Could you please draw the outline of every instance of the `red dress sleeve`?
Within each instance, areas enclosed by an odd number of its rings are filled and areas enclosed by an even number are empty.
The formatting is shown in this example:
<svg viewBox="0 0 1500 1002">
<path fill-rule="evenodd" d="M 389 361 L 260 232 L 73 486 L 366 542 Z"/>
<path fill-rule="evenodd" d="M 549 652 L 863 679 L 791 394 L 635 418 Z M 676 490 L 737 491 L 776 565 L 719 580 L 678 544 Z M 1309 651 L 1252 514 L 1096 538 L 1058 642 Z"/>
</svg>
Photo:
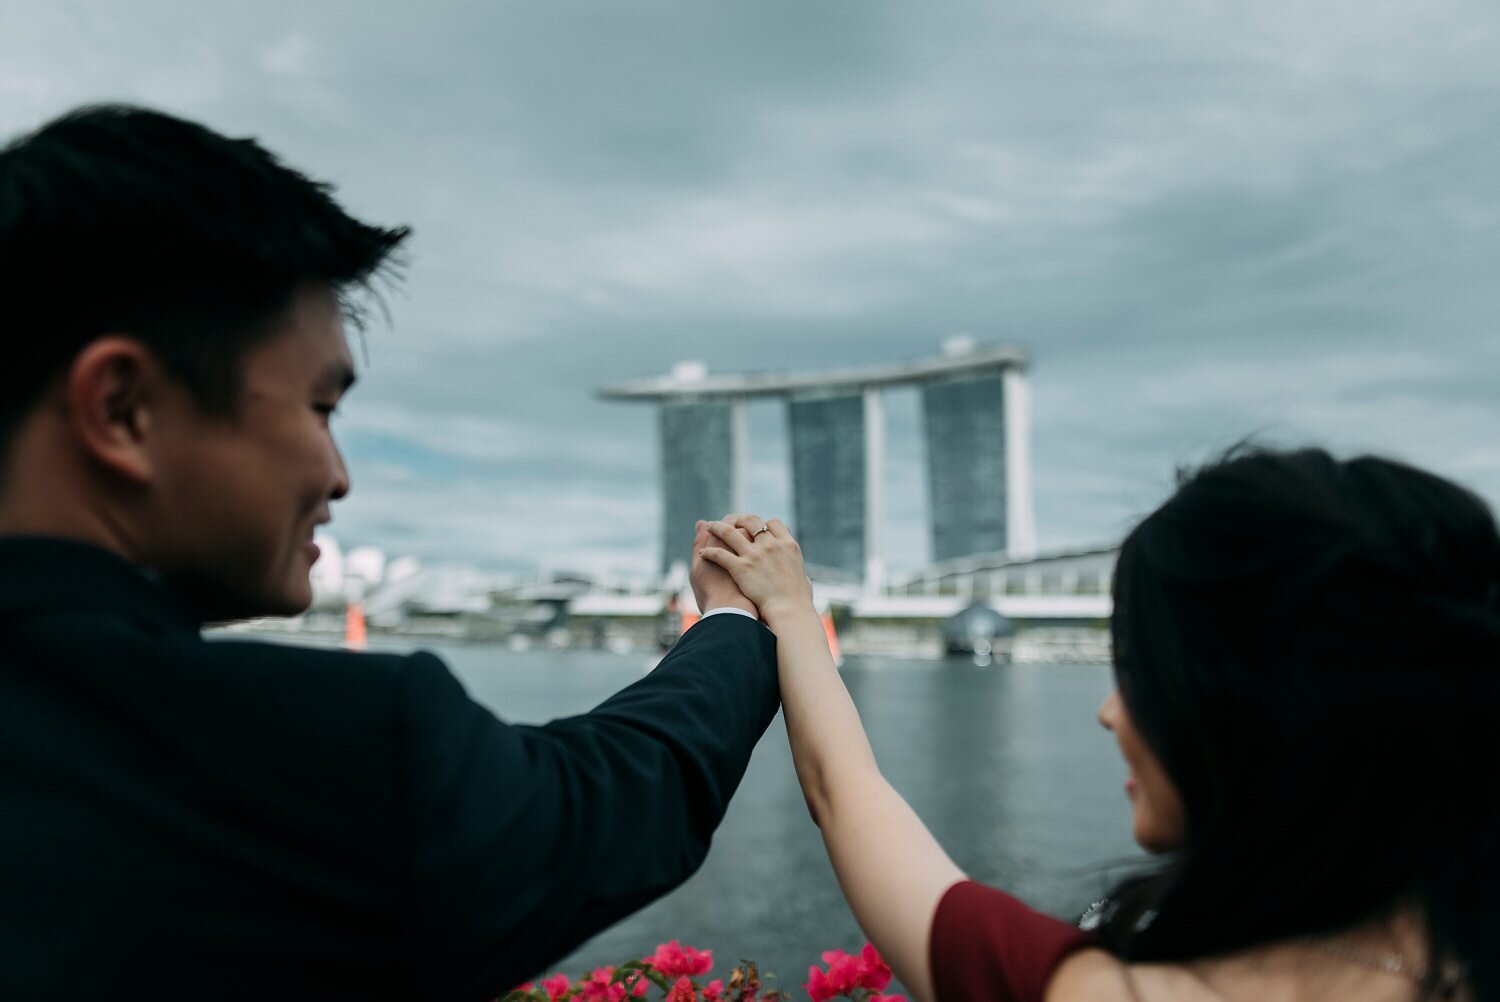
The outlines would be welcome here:
<svg viewBox="0 0 1500 1002">
<path fill-rule="evenodd" d="M 952 886 L 940 900 L 930 933 L 929 957 L 936 1002 L 1040 1002 L 1053 972 L 1072 951 L 1095 944 L 1092 935 L 1033 909 L 1007 893 L 973 881 L 962 881 Z"/>
</svg>

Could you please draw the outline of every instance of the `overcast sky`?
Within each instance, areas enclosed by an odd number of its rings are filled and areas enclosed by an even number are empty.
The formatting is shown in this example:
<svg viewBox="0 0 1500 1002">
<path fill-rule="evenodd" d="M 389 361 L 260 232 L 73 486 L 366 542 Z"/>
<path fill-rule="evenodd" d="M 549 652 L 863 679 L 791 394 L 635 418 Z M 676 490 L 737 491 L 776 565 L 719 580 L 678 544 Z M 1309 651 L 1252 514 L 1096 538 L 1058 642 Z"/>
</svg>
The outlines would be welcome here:
<svg viewBox="0 0 1500 1002">
<path fill-rule="evenodd" d="M 331 528 L 345 546 L 373 543 L 432 561 L 644 571 L 654 564 L 659 515 L 654 414 L 648 406 L 597 402 L 593 389 L 699 358 L 717 372 L 870 364 L 928 355 L 954 332 L 1031 349 L 1037 522 L 1043 549 L 1111 541 L 1167 492 L 1174 467 L 1245 436 L 1396 454 L 1500 498 L 1500 8 L 1493 0 L 1025 3 L 717 0 L 390 2 L 0 0 L 0 130 L 8 137 L 84 101 L 129 100 L 192 117 L 230 134 L 252 134 L 307 173 L 333 181 L 356 215 L 416 227 L 404 283 L 367 335 L 368 366 L 337 422 L 355 481 Z M 890 400 L 889 561 L 898 568 L 922 563 L 926 548 L 917 401 L 909 391 Z M 768 404 L 752 409 L 749 502 L 768 515 L 789 511 L 784 416 Z"/>
</svg>

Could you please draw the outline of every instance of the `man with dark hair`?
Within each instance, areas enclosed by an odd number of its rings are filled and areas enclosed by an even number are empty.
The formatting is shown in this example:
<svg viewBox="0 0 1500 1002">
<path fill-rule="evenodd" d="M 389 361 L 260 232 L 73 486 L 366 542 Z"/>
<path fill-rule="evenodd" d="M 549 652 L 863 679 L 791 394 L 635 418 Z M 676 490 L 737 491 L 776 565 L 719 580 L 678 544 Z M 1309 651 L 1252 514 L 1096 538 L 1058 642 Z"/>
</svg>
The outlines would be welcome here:
<svg viewBox="0 0 1500 1002">
<path fill-rule="evenodd" d="M 537 727 L 507 725 L 473 702 L 437 657 L 354 654 L 202 638 L 203 623 L 304 610 L 309 603 L 314 531 L 350 484 L 327 421 L 355 376 L 343 329 L 349 299 L 382 270 L 408 231 L 367 226 L 342 212 L 325 187 L 284 166 L 261 147 L 151 110 L 109 106 L 77 110 L 0 150 L 0 729 L 0 998 L 492 998 L 682 881 L 699 865 L 756 742 L 777 709 L 773 640 L 725 574 L 697 560 L 692 577 L 701 606 L 724 611 L 693 628 L 653 673 L 584 715 Z"/>
</svg>

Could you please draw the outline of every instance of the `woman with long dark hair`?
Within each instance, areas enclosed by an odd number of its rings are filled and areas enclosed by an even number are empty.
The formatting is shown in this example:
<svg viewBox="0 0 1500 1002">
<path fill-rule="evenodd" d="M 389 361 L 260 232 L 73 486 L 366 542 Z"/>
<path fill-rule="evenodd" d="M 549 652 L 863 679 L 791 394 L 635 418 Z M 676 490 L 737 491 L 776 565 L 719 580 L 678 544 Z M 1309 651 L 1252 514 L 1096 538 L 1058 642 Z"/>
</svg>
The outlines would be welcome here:
<svg viewBox="0 0 1500 1002">
<path fill-rule="evenodd" d="M 707 526 L 721 544 L 700 553 L 729 571 L 777 635 L 783 706 L 799 780 L 855 916 L 902 981 L 922 1000 L 1331 1000 L 1500 999 L 1500 618 L 1500 536 L 1488 507 L 1472 493 L 1432 474 L 1373 456 L 1340 461 L 1321 451 L 1237 450 L 1181 479 L 1176 493 L 1129 534 L 1119 551 L 1111 625 L 1117 688 L 1098 712 L 1129 766 L 1133 835 L 1160 863 L 1121 884 L 1075 928 L 1032 910 L 1004 892 L 967 880 L 879 772 L 851 701 L 829 657 L 797 546 L 783 524 L 749 515 Z"/>
</svg>

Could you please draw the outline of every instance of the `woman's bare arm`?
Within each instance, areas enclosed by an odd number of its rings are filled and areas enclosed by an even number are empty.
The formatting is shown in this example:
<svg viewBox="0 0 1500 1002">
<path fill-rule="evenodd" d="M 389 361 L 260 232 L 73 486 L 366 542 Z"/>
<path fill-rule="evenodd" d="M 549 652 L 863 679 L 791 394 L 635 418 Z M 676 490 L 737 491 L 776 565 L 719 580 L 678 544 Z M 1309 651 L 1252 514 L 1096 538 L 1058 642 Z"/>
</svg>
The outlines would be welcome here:
<svg viewBox="0 0 1500 1002">
<path fill-rule="evenodd" d="M 881 775 L 853 702 L 834 665 L 820 618 L 816 613 L 798 545 L 777 519 L 752 542 L 742 530 L 758 528 L 760 519 L 747 515 L 736 525 L 709 522 L 708 529 L 723 546 L 706 548 L 700 556 L 727 569 L 777 637 L 779 678 L 785 720 L 797 775 L 814 821 L 819 825 L 835 872 L 857 920 L 900 980 L 921 1000 L 933 998 L 927 942 L 935 910 L 945 890 L 964 877 L 911 808 Z"/>
</svg>

